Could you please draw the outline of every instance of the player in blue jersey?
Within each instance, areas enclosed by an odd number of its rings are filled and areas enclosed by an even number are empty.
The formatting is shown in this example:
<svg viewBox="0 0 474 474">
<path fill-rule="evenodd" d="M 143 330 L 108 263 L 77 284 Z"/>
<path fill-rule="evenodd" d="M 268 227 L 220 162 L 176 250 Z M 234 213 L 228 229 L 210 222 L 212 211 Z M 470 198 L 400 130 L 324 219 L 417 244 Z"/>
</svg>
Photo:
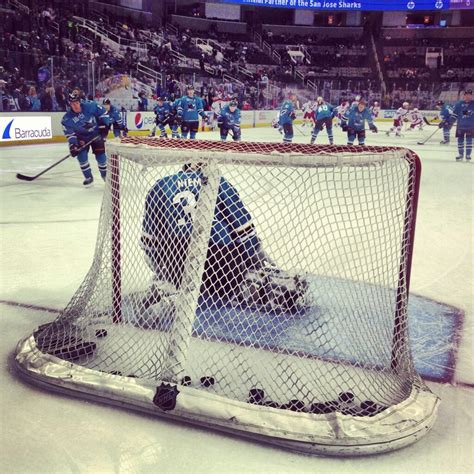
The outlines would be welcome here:
<svg viewBox="0 0 474 474">
<path fill-rule="evenodd" d="M 103 100 L 103 105 L 106 111 L 109 118 L 110 125 L 112 126 L 113 133 L 115 138 L 120 137 L 122 131 L 124 137 L 128 135 L 128 130 L 125 124 L 124 119 L 124 114 L 111 104 L 111 100 L 107 98 Z"/>
<path fill-rule="evenodd" d="M 158 127 L 160 131 L 160 138 L 166 138 L 168 137 L 165 126 L 169 125 L 172 118 L 171 106 L 164 96 L 160 96 L 157 100 L 157 103 L 153 110 L 155 114 L 155 125 L 149 137 L 154 137 L 156 132 L 156 127 Z"/>
<path fill-rule="evenodd" d="M 282 310 L 300 310 L 307 285 L 303 278 L 288 277 L 275 267 L 264 251 L 251 217 L 237 191 L 225 178 L 221 176 L 216 197 L 210 197 L 215 205 L 210 235 L 200 287 L 201 296 L 207 299 L 230 301 L 267 308 L 280 305 Z M 158 292 L 158 299 L 164 296 L 162 289 L 168 292 L 179 291 L 189 250 L 189 244 L 195 220 L 200 214 L 197 210 L 199 199 L 207 191 L 208 181 L 205 167 L 199 163 L 185 165 L 181 171 L 158 180 L 147 194 L 142 227 L 141 246 L 145 253 L 148 265 L 155 273 L 155 282 L 150 293 Z M 282 284 L 288 280 L 288 287 Z"/>
<path fill-rule="evenodd" d="M 62 122 L 63 130 L 68 140 L 71 155 L 79 160 L 80 167 L 85 179 L 83 183 L 86 186 L 92 185 L 93 179 L 92 173 L 88 159 L 88 153 L 90 146 L 96 158 L 101 176 L 105 181 L 106 173 L 106 164 L 107 160 L 104 141 L 107 136 L 109 129 L 109 118 L 106 110 L 95 102 L 81 101 L 80 96 L 72 92 L 68 97 L 69 109 L 63 117 Z M 81 149 L 85 144 L 95 138 L 91 145 Z"/>
<path fill-rule="evenodd" d="M 440 119 L 439 128 L 442 128 L 443 132 L 443 139 L 439 144 L 449 144 L 450 140 L 450 131 L 452 127 L 453 123 L 452 112 L 453 114 L 452 108 L 449 104 L 445 104 L 441 99 L 436 104 L 436 106 L 440 111 L 439 115 Z"/>
<path fill-rule="evenodd" d="M 456 157 L 456 161 L 462 161 L 464 156 L 464 146 L 465 148 L 465 153 L 466 161 L 470 161 L 472 152 L 472 144 L 474 132 L 474 103 L 471 89 L 466 89 L 464 92 L 463 100 L 458 101 L 454 106 L 452 115 L 453 121 L 457 121 L 456 135 L 458 144 L 458 156 Z"/>
<path fill-rule="evenodd" d="M 220 137 L 222 141 L 225 141 L 230 130 L 232 133 L 232 137 L 234 141 L 240 141 L 241 137 L 241 111 L 237 107 L 237 101 L 233 99 L 229 103 L 229 104 L 223 107 L 220 111 L 217 118 L 217 123 L 220 130 Z"/>
<path fill-rule="evenodd" d="M 179 127 L 179 121 L 177 117 L 178 112 L 178 108 L 180 100 L 176 98 L 174 93 L 169 95 L 168 101 L 170 108 L 170 125 L 172 138 L 180 138 Z"/>
<path fill-rule="evenodd" d="M 178 122 L 181 126 L 182 138 L 187 138 L 189 132 L 190 139 L 195 139 L 199 126 L 199 116 L 206 122 L 206 116 L 204 112 L 204 104 L 201 98 L 195 96 L 194 86 L 188 85 L 186 89 L 187 95 L 180 98 L 177 108 L 177 114 Z"/>
<path fill-rule="evenodd" d="M 280 107 L 278 123 L 280 128 L 283 129 L 283 142 L 291 143 L 294 137 L 293 122 L 296 117 L 295 107 L 297 99 L 296 94 L 291 91 L 287 100 L 283 101 Z"/>
<path fill-rule="evenodd" d="M 360 99 L 357 105 L 350 107 L 343 115 L 341 124 L 342 130 L 347 132 L 348 138 L 348 145 L 353 145 L 355 138 L 357 137 L 359 145 L 365 145 L 365 122 L 367 122 L 371 131 L 377 133 L 378 130 L 373 121 L 372 113 L 368 109 L 364 100 Z"/>
<path fill-rule="evenodd" d="M 311 139 L 310 143 L 313 145 L 318 135 L 322 130 L 325 125 L 326 128 L 330 144 L 333 144 L 334 140 L 333 135 L 333 118 L 336 113 L 336 109 L 330 104 L 325 102 L 322 97 L 318 97 L 316 103 L 314 110 L 315 119 L 315 125 L 311 135 Z"/>
</svg>

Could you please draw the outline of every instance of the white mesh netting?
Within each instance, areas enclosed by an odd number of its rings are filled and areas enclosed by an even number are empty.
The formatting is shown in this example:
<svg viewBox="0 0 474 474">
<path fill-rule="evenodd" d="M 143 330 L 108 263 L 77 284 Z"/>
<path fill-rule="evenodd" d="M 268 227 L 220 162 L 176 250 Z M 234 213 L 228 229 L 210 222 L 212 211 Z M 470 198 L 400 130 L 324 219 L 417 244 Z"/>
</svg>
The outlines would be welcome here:
<svg viewBox="0 0 474 474">
<path fill-rule="evenodd" d="M 419 178 L 419 160 L 411 151 L 396 148 L 295 145 L 271 143 L 230 143 L 129 138 L 109 146 L 109 175 L 103 204 L 94 262 L 85 280 L 57 321 L 38 329 L 20 348 L 17 361 L 31 372 L 30 356 L 59 363 L 68 370 L 86 368 L 85 373 L 113 386 L 118 379 L 157 388 L 153 398 L 154 408 L 196 420 L 200 417 L 211 420 L 213 403 L 237 407 L 248 406 L 276 419 L 286 413 L 304 416 L 306 421 L 335 418 L 363 423 L 362 434 L 338 433 L 326 427 L 314 435 L 325 444 L 365 445 L 381 419 L 409 401 L 414 420 L 396 429 L 396 436 L 381 429 L 383 441 L 401 438 L 400 432 L 422 424 L 427 428 L 437 403 L 414 370 L 408 342 L 406 310 Z M 193 396 L 207 401 L 205 416 L 199 402 L 191 403 Z M 266 422 L 260 428 L 238 428 L 261 434 Z M 230 421 L 223 420 L 208 423 L 222 426 Z M 305 436 L 293 435 L 298 442 Z"/>
</svg>

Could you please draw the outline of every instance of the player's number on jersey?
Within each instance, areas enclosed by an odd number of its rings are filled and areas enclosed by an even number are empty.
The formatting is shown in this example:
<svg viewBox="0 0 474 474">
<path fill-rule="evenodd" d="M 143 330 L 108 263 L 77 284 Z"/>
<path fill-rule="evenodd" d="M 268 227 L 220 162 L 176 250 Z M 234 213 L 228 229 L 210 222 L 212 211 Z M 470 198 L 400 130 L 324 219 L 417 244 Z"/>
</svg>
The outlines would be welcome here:
<svg viewBox="0 0 474 474">
<path fill-rule="evenodd" d="M 180 226 L 185 225 L 192 222 L 193 212 L 195 209 L 197 202 L 195 195 L 189 190 L 185 190 L 176 194 L 173 199 L 173 204 L 181 207 L 185 217 L 182 217 L 177 220 L 177 224 Z"/>
</svg>

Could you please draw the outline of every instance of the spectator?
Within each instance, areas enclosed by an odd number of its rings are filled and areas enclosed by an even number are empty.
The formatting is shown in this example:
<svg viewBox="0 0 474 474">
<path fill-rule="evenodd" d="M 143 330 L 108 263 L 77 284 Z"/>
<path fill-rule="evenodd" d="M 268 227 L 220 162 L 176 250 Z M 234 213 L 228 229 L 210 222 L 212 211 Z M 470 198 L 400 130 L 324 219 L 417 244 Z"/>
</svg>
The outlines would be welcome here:
<svg viewBox="0 0 474 474">
<path fill-rule="evenodd" d="M 46 88 L 40 97 L 41 109 L 41 111 L 53 111 L 54 106 L 53 101 L 53 95 L 54 91 L 52 87 L 46 87 Z"/>
<path fill-rule="evenodd" d="M 34 86 L 30 87 L 28 94 L 31 106 L 30 110 L 33 111 L 40 111 L 41 109 L 41 103 L 40 99 L 37 94 L 36 89 Z"/>
</svg>

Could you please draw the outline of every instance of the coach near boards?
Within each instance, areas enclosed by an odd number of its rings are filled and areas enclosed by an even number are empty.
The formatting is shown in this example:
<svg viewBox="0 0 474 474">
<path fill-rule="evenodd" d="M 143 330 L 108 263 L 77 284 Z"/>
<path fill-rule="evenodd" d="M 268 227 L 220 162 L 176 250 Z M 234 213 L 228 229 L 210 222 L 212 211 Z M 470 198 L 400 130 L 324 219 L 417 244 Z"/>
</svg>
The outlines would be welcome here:
<svg viewBox="0 0 474 474">
<path fill-rule="evenodd" d="M 93 177 L 91 168 L 88 159 L 89 148 L 91 147 L 96 158 L 101 176 L 105 181 L 106 173 L 106 164 L 107 160 L 104 141 L 107 136 L 109 129 L 110 120 L 106 110 L 95 102 L 91 101 L 81 101 L 80 95 L 74 92 L 68 96 L 69 109 L 64 116 L 62 120 L 63 131 L 68 140 L 71 156 L 77 157 L 84 177 L 84 186 L 90 186 L 93 182 Z"/>
</svg>

